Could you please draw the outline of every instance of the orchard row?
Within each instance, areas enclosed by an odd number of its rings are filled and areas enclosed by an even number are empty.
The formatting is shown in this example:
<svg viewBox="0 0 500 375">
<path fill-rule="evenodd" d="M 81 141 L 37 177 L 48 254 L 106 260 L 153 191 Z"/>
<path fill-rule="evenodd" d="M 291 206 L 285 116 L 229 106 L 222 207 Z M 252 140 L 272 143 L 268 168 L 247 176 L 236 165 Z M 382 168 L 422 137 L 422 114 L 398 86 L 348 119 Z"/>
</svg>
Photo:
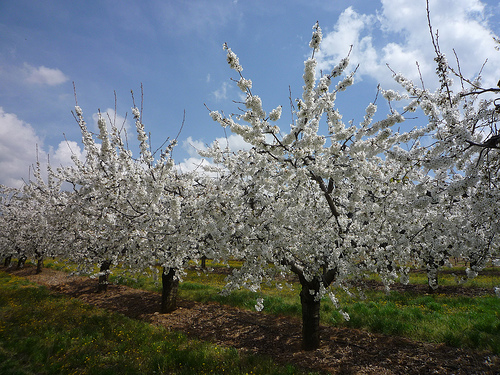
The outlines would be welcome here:
<svg viewBox="0 0 500 375">
<path fill-rule="evenodd" d="M 327 74 L 318 72 L 314 54 L 321 47 L 322 31 L 316 23 L 310 45 L 313 52 L 305 62 L 303 94 L 292 106 L 293 124 L 279 128 L 282 106 L 265 112 L 261 98 L 252 91 L 252 81 L 245 77 L 237 55 L 225 44 L 228 65 L 237 73 L 234 81 L 246 96 L 245 109 L 233 115 L 210 111 L 211 118 L 253 146 L 248 150 L 233 151 L 216 143 L 200 154 L 210 162 L 193 172 L 180 172 L 171 156 L 176 140 L 153 153 L 137 105 L 132 108 L 139 144 L 139 153 L 135 158 L 118 126 L 100 115 L 98 137 L 88 131 L 81 108 L 76 105 L 74 114 L 82 133 L 84 161 L 74 156 L 72 167 L 49 168 L 46 182 L 38 164 L 32 180 L 20 189 L 2 188 L 0 212 L 0 251 L 3 256 L 27 257 L 42 260 L 47 256 L 72 260 L 84 271 L 99 266 L 104 277 L 115 264 L 138 272 L 163 267 L 163 312 L 174 310 L 177 285 L 189 263 L 209 257 L 223 263 L 238 258 L 243 264 L 227 278 L 226 292 L 241 288 L 257 290 L 262 283 L 272 282 L 293 272 L 302 284 L 303 348 L 313 349 L 319 346 L 319 310 L 321 298 L 328 295 L 336 305 L 335 288 L 349 288 L 353 282 L 367 275 L 378 274 L 388 289 L 393 282 L 407 283 L 410 266 L 425 267 L 431 288 L 438 288 L 437 269 L 448 264 L 451 256 L 468 261 L 467 275 L 473 278 L 493 258 L 498 257 L 500 205 L 499 182 L 500 159 L 499 106 L 487 94 L 498 95 L 499 88 L 482 88 L 480 77 L 466 79 L 452 69 L 436 43 L 436 73 L 441 86 L 433 93 L 395 73 L 394 78 L 401 86 L 400 92 L 380 89 L 377 100 L 389 102 L 389 114 L 377 114 L 377 102 L 367 104 L 362 123 L 345 123 L 335 101 L 354 83 L 355 69 L 349 70 L 349 55 Z M 405 115 L 418 116 L 422 126 L 404 130 Z M 453 86 L 452 78 L 461 82 L 459 89 Z"/>
</svg>

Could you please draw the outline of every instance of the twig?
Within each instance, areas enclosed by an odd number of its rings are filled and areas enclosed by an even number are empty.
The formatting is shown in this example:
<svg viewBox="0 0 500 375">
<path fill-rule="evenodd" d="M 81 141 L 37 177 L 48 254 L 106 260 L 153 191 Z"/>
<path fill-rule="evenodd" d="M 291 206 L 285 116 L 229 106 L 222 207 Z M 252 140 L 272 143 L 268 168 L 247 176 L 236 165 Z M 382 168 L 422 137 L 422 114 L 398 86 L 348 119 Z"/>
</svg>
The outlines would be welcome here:
<svg viewBox="0 0 500 375">
<path fill-rule="evenodd" d="M 73 83 L 74 95 L 75 99 L 75 103 L 78 107 L 78 105 L 76 90 L 76 86 L 74 80 Z"/>
<path fill-rule="evenodd" d="M 461 71 L 460 62 L 457 54 L 455 49 L 453 47 L 453 52 L 455 56 L 457 64 L 457 65 L 459 76 L 461 83 L 462 89 L 466 89 L 464 87 L 464 82 L 463 75 Z"/>
<path fill-rule="evenodd" d="M 463 97 L 471 95 L 477 95 L 482 94 L 486 92 L 490 92 L 499 93 L 500 91 L 500 89 L 492 88 L 488 88 L 490 89 L 480 89 L 479 91 L 475 91 L 467 93 L 464 93 L 460 95 Z M 475 87 L 477 87 L 476 85 Z"/>
<path fill-rule="evenodd" d="M 423 78 L 421 71 L 420 66 L 418 62 L 419 61 L 416 61 L 417 71 L 418 69 L 420 79 L 422 86 L 422 90 L 425 91 L 425 86 Z"/>
<path fill-rule="evenodd" d="M 143 109 L 144 97 L 144 95 L 143 84 L 141 81 L 141 103 L 140 116 L 140 120 L 142 124 Z"/>
</svg>

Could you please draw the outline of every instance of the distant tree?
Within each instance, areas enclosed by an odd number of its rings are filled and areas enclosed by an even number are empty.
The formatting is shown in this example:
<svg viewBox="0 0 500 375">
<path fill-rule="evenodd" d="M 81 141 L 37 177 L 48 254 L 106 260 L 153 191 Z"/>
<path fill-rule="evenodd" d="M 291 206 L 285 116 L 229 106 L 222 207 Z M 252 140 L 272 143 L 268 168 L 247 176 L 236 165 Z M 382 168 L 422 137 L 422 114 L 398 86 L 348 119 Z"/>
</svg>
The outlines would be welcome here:
<svg viewBox="0 0 500 375">
<path fill-rule="evenodd" d="M 72 230 L 75 234 L 75 240 L 69 256 L 80 264 L 92 267 L 97 264 L 100 268 L 101 285 L 106 285 L 106 277 L 111 267 L 119 264 L 133 271 L 154 271 L 157 266 L 161 267 L 163 287 L 161 310 L 168 313 L 176 308 L 177 285 L 189 261 L 201 258 L 205 254 L 198 249 L 199 238 L 204 236 L 204 228 L 199 225 L 196 213 L 197 199 L 210 182 L 203 182 L 203 176 L 196 176 L 190 173 L 180 174 L 176 169 L 170 154 L 177 141 L 172 141 L 156 155 L 151 152 L 139 109 L 135 105 L 132 109 L 139 143 L 139 156 L 135 159 L 116 126 L 112 122 L 110 135 L 105 118 L 100 115 L 98 121 L 99 131 L 98 142 L 87 129 L 81 108 L 76 107 L 76 116 L 81 130 L 85 153 L 84 162 L 74 158 L 74 166 L 60 169 L 61 179 L 75 186 L 75 193 L 68 205 Z"/>
</svg>

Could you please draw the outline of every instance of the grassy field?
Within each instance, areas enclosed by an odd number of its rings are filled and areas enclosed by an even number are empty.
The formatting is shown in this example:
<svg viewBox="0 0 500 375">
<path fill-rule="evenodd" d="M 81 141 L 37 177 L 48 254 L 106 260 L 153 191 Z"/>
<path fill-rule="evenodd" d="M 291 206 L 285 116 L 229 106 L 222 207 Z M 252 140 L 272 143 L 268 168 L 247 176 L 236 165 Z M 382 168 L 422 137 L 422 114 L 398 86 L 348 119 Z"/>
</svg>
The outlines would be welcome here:
<svg viewBox="0 0 500 375">
<path fill-rule="evenodd" d="M 407 337 L 415 340 L 446 344 L 451 346 L 490 351 L 500 355 L 500 298 L 493 296 L 473 296 L 461 295 L 453 296 L 440 293 L 439 289 L 434 293 L 391 292 L 387 295 L 381 291 L 367 292 L 365 300 L 347 295 L 344 291 L 339 291 L 337 297 L 343 310 L 350 315 L 350 320 L 346 321 L 333 305 L 329 298 L 325 297 L 322 302 L 321 317 L 323 323 L 341 327 L 359 328 L 374 332 Z M 244 290 L 237 291 L 228 296 L 222 296 L 219 292 L 223 289 L 225 276 L 222 272 L 206 273 L 190 269 L 187 276 L 179 287 L 180 297 L 201 302 L 212 301 L 248 309 L 254 309 L 257 298 L 264 298 L 264 312 L 298 317 L 302 316 L 299 297 L 300 283 L 291 283 L 292 288 L 285 287 L 280 290 L 274 285 L 264 286 L 258 293 Z M 461 288 L 485 288 L 491 290 L 500 284 L 497 267 L 488 269 L 477 277 L 462 284 Z M 139 288 L 160 291 L 160 287 L 152 278 L 140 275 L 135 277 L 119 276 L 110 278 L 115 282 Z M 463 274 L 464 268 L 457 267 L 439 275 L 440 286 L 458 285 L 452 273 Z M 427 284 L 426 274 L 422 272 L 415 272 L 410 274 L 410 284 Z"/>
<path fill-rule="evenodd" d="M 279 367 L 270 360 L 257 357 L 241 357 L 236 350 L 190 340 L 181 334 L 171 332 L 85 305 L 75 300 L 53 295 L 43 288 L 34 286 L 21 279 L 2 274 L 0 280 L 0 374 L 58 374 L 62 373 L 111 374 L 118 373 L 129 374 L 152 373 L 191 374 L 227 373 L 232 374 L 292 374 L 301 373 L 292 367 Z M 353 297 L 340 290 L 337 295 L 341 306 L 351 317 L 346 322 L 327 297 L 322 302 L 321 315 L 322 323 L 342 327 L 359 328 L 374 332 L 403 336 L 413 339 L 487 351 L 500 355 L 500 298 L 492 296 L 476 296 L 472 293 L 453 295 L 438 292 L 432 293 L 392 292 L 388 295 L 379 291 L 368 292 L 365 300 Z M 202 272 L 189 269 L 179 289 L 179 297 L 204 302 L 212 301 L 253 310 L 257 298 L 264 298 L 264 313 L 277 314 L 300 317 L 299 284 L 295 282 L 279 291 L 275 285 L 264 286 L 259 292 L 237 291 L 226 297 L 219 294 L 224 284 L 225 274 L 219 268 L 218 272 Z M 111 275 L 110 281 L 142 289 L 159 291 L 160 287 L 151 276 L 121 274 Z M 498 268 L 491 268 L 476 278 L 461 285 L 465 291 L 475 288 L 486 288 L 490 290 L 499 285 Z M 440 286 L 457 285 L 451 271 L 463 274 L 463 269 L 458 267 L 440 274 Z M 409 283 L 424 285 L 428 282 L 424 272 L 412 272 Z M 46 266 L 69 271 L 68 267 L 62 262 L 47 262 Z"/>
<path fill-rule="evenodd" d="M 47 289 L 30 283 L 24 279 L 0 272 L 0 374 L 7 375 L 49 374 L 200 374 L 302 374 L 293 366 L 278 366 L 269 359 L 256 356 L 242 356 L 233 348 L 223 347 L 189 339 L 182 334 L 173 332 L 81 303 L 77 300 L 49 293 Z"/>
</svg>

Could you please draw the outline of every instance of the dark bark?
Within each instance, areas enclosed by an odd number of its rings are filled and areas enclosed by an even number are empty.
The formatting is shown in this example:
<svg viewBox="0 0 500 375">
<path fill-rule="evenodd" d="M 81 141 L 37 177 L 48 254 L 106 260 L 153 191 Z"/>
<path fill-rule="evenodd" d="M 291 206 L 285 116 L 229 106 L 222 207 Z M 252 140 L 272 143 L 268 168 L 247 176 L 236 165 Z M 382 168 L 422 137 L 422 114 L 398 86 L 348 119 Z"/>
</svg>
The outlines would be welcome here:
<svg viewBox="0 0 500 375">
<path fill-rule="evenodd" d="M 431 293 L 435 292 L 438 288 L 439 284 L 438 283 L 438 272 L 437 268 L 433 269 L 428 269 L 427 273 L 428 281 L 428 292 Z"/>
<path fill-rule="evenodd" d="M 11 255 L 9 257 L 8 255 L 5 259 L 4 264 L 5 267 L 10 267 L 11 265 L 12 259 L 12 255 Z"/>
<path fill-rule="evenodd" d="M 202 256 L 201 259 L 201 267 L 202 269 L 206 269 L 206 258 L 207 260 L 206 256 Z"/>
<path fill-rule="evenodd" d="M 42 273 L 43 265 L 43 256 L 42 256 L 37 259 L 37 263 L 36 274 L 38 274 Z"/>
<path fill-rule="evenodd" d="M 163 268 L 162 279 L 162 292 L 161 309 L 161 313 L 169 313 L 177 309 L 177 305 L 176 305 L 178 289 L 179 281 L 175 276 L 175 269 L 169 268 L 171 269 Z"/>
<path fill-rule="evenodd" d="M 316 277 L 310 281 L 306 281 L 302 275 L 299 276 L 302 288 L 300 294 L 302 313 L 302 348 L 308 351 L 317 349 L 320 345 L 320 299 L 316 300 L 316 297 L 319 292 L 321 281 Z"/>
<path fill-rule="evenodd" d="M 17 269 L 21 269 L 24 268 L 25 263 L 27 259 L 27 257 L 23 255 L 24 256 L 21 256 L 18 260 Z"/>
<path fill-rule="evenodd" d="M 97 292 L 104 292 L 107 290 L 109 274 L 109 270 L 111 265 L 111 261 L 105 260 L 107 261 L 103 261 L 100 267 L 100 271 L 101 275 L 99 276 Z"/>
<path fill-rule="evenodd" d="M 297 264 L 284 259 L 281 263 L 290 265 L 290 270 L 298 276 L 302 288 L 300 294 L 302 313 L 302 349 L 309 351 L 319 348 L 320 344 L 320 313 L 321 299 L 316 299 L 319 293 L 321 285 L 327 287 L 335 280 L 337 273 L 337 268 L 329 269 L 325 264 L 322 276 L 316 276 L 308 282 L 305 278 L 303 268 Z"/>
<path fill-rule="evenodd" d="M 439 284 L 438 283 L 438 272 L 440 267 L 444 266 L 445 262 L 444 259 L 439 260 L 441 261 L 437 261 L 432 257 L 430 256 L 427 260 L 427 275 L 428 279 L 429 293 L 431 293 L 435 292 L 438 288 Z"/>
</svg>

